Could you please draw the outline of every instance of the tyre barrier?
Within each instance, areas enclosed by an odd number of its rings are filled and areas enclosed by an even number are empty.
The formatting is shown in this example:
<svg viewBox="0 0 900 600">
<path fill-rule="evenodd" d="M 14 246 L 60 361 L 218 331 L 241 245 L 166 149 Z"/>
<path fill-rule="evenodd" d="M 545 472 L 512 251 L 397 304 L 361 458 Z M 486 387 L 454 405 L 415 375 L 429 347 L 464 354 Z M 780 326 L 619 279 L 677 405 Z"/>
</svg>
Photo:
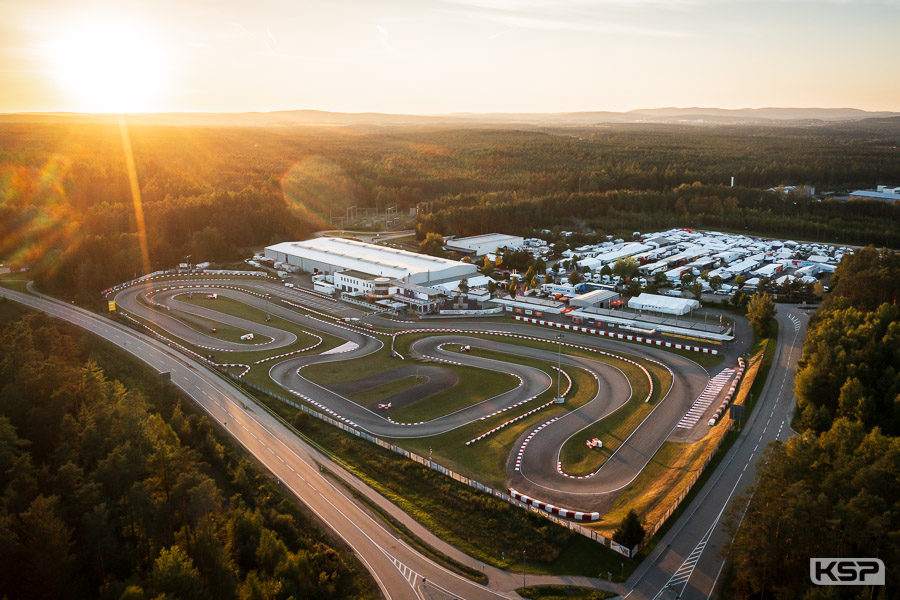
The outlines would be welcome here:
<svg viewBox="0 0 900 600">
<path fill-rule="evenodd" d="M 687 411 L 678 422 L 676 427 L 683 429 L 690 429 L 695 426 L 712 403 L 719 395 L 723 389 L 732 379 L 735 374 L 735 369 L 730 368 L 726 368 L 710 379 L 699 397 L 695 399 Z M 731 390 L 734 391 L 734 383 Z"/>
<path fill-rule="evenodd" d="M 651 339 L 633 335 L 617 333 L 608 331 L 568 324 L 542 320 L 533 318 L 516 315 L 515 320 L 573 331 L 593 334 L 621 340 L 634 341 L 647 344 L 711 354 L 719 354 L 717 350 L 708 348 L 658 340 Z"/>
<path fill-rule="evenodd" d="M 519 492 L 512 488 L 508 488 L 508 491 L 513 498 L 519 501 L 554 515 L 581 522 L 591 522 L 600 520 L 600 514 L 597 512 L 587 512 L 577 511 L 556 507 L 547 503 L 533 499 Z"/>
<path fill-rule="evenodd" d="M 560 418 L 561 417 L 555 417 L 545 422 L 532 431 L 525 439 L 521 445 L 517 454 L 515 467 L 515 471 L 521 471 L 521 463 L 524 452 L 528 444 L 535 435 L 547 426 Z"/>
<path fill-rule="evenodd" d="M 722 403 L 708 423 L 710 427 L 715 426 L 726 410 L 738 388 L 745 369 L 745 362 L 743 358 L 738 358 L 738 367 L 734 381 Z"/>
</svg>

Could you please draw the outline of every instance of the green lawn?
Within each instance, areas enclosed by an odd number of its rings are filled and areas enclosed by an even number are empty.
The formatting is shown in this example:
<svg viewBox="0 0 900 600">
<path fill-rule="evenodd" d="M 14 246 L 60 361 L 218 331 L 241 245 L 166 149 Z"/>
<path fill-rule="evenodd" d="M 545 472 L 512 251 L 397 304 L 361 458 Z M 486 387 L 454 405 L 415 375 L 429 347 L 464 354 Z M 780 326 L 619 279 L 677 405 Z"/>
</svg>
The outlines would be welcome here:
<svg viewBox="0 0 900 600">
<path fill-rule="evenodd" d="M 650 365 L 645 365 L 653 378 L 654 392 L 650 402 L 645 402 L 649 391 L 649 382 L 643 372 L 633 365 L 620 361 L 610 363 L 622 370 L 628 378 L 632 387 L 632 397 L 621 407 L 603 419 L 589 426 L 571 438 L 563 445 L 560 456 L 564 471 L 571 475 L 586 475 L 597 470 L 643 421 L 657 405 L 657 401 L 665 395 L 671 385 L 671 377 L 665 371 L 665 380 L 661 382 L 659 378 L 659 368 L 650 369 Z M 602 440 L 604 446 L 600 449 L 586 447 L 585 441 L 596 437 Z"/>
<path fill-rule="evenodd" d="M 504 483 L 507 477 L 506 464 L 517 440 L 521 435 L 549 419 L 575 409 L 587 402 L 596 395 L 597 387 L 593 378 L 584 370 L 563 366 L 564 370 L 573 378 L 573 387 L 564 405 L 552 405 L 509 426 L 469 446 L 464 445 L 468 441 L 508 420 L 523 414 L 552 399 L 556 392 L 555 386 L 530 402 L 485 420 L 472 423 L 440 435 L 427 438 L 393 440 L 399 445 L 423 456 L 431 455 L 440 463 L 460 473 L 498 489 L 504 489 Z"/>
<path fill-rule="evenodd" d="M 518 385 L 519 381 L 510 374 L 467 366 L 440 365 L 457 373 L 460 379 L 452 387 L 422 399 L 392 412 L 391 418 L 400 422 L 415 422 L 431 420 L 481 402 L 513 389 Z"/>
<path fill-rule="evenodd" d="M 573 533 L 539 516 L 482 493 L 392 452 L 328 425 L 276 400 L 260 398 L 263 403 L 295 425 L 302 436 L 312 441 L 325 453 L 336 457 L 341 464 L 438 536 L 471 556 L 495 566 L 521 573 L 520 554 L 522 547 L 526 550 L 527 572 L 595 576 L 602 572 L 612 571 L 617 581 L 624 561 L 626 576 L 637 564 L 588 539 Z"/>
<path fill-rule="evenodd" d="M 7 288 L 23 293 L 30 294 L 27 288 L 28 283 L 31 281 L 26 279 L 21 279 L 22 274 L 15 273 L 11 273 L 0 276 L 0 285 Z"/>
<path fill-rule="evenodd" d="M 564 585 L 550 585 L 546 586 L 536 586 L 516 589 L 516 593 L 523 597 L 532 600 L 606 600 L 604 599 L 615 597 L 617 594 L 603 590 Z M 606 573 L 602 573 L 603 577 L 606 577 Z"/>
<path fill-rule="evenodd" d="M 198 332 L 212 336 L 219 340 L 250 345 L 271 341 L 271 338 L 260 334 L 254 334 L 254 340 L 244 340 L 240 337 L 250 332 L 249 331 L 205 317 L 174 309 L 167 313 Z M 226 298 L 220 298 L 216 300 L 197 300 L 199 299 L 189 300 L 185 295 L 178 298 L 188 303 L 227 314 L 231 314 L 230 310 L 218 310 L 218 303 Z M 215 334 L 211 331 L 215 329 Z"/>
</svg>

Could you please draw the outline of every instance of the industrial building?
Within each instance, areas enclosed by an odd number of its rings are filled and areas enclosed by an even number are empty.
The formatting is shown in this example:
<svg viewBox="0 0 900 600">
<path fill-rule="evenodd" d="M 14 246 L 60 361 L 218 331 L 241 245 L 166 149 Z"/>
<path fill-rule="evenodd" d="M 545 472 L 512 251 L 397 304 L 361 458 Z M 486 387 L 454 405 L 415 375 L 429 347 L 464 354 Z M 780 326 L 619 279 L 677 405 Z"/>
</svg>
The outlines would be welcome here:
<svg viewBox="0 0 900 600">
<path fill-rule="evenodd" d="M 701 308 L 698 300 L 664 296 L 642 293 L 638 296 L 633 298 L 628 301 L 628 307 L 633 310 L 638 310 L 655 312 L 664 314 L 683 315 L 688 313 L 697 308 Z"/>
<path fill-rule="evenodd" d="M 265 256 L 306 272 L 319 272 L 330 274 L 346 271 L 377 277 L 385 277 L 408 283 L 427 285 L 449 280 L 474 276 L 478 272 L 475 265 L 342 238 L 321 237 L 299 242 L 283 242 L 265 248 Z M 349 286 L 350 278 L 343 282 Z M 363 281 L 358 276 L 352 279 Z"/>
<path fill-rule="evenodd" d="M 599 289 L 576 296 L 569 301 L 569 306 L 581 308 L 597 307 L 602 308 L 609 308 L 615 305 L 616 301 L 619 301 L 620 297 L 619 293 L 603 289 Z"/>
<path fill-rule="evenodd" d="M 525 245 L 524 237 L 495 233 L 482 235 L 463 238 L 452 239 L 445 242 L 445 248 L 465 254 L 473 254 L 476 256 L 482 256 L 492 253 L 496 253 L 498 249 L 503 248 L 514 250 L 522 249 Z"/>
</svg>

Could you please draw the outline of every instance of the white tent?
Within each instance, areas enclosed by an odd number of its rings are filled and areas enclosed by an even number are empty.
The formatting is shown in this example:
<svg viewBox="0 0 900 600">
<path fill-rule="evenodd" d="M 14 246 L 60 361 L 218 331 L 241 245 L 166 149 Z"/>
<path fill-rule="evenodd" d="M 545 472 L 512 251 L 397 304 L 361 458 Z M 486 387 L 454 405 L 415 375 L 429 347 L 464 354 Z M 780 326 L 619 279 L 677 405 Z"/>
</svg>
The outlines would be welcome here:
<svg viewBox="0 0 900 600">
<path fill-rule="evenodd" d="M 700 302 L 696 300 L 642 293 L 640 295 L 629 300 L 628 307 L 634 310 L 645 310 L 667 314 L 679 315 L 683 315 L 688 313 L 692 310 L 700 307 Z"/>
</svg>

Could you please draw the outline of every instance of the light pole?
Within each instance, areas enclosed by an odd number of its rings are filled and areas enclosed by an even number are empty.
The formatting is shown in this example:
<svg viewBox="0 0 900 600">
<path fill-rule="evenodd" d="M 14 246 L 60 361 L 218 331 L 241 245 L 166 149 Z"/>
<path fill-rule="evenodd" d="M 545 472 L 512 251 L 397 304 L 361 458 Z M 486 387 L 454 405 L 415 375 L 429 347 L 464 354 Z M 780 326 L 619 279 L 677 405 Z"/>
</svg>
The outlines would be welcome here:
<svg viewBox="0 0 900 600">
<path fill-rule="evenodd" d="M 269 298 L 269 294 L 265 294 L 266 313 L 266 317 L 265 321 L 268 322 L 270 321 L 269 308 L 268 304 Z"/>
<path fill-rule="evenodd" d="M 523 548 L 522 554 L 523 552 L 523 589 L 526 589 L 526 566 L 525 562 L 526 558 L 526 553 L 524 549 Z"/>
<path fill-rule="evenodd" d="M 558 359 L 557 388 L 557 394 L 556 398 L 557 402 L 562 402 L 560 386 L 561 384 L 562 373 L 561 368 L 561 342 L 564 337 L 564 334 L 557 334 L 558 348 Z"/>
</svg>

